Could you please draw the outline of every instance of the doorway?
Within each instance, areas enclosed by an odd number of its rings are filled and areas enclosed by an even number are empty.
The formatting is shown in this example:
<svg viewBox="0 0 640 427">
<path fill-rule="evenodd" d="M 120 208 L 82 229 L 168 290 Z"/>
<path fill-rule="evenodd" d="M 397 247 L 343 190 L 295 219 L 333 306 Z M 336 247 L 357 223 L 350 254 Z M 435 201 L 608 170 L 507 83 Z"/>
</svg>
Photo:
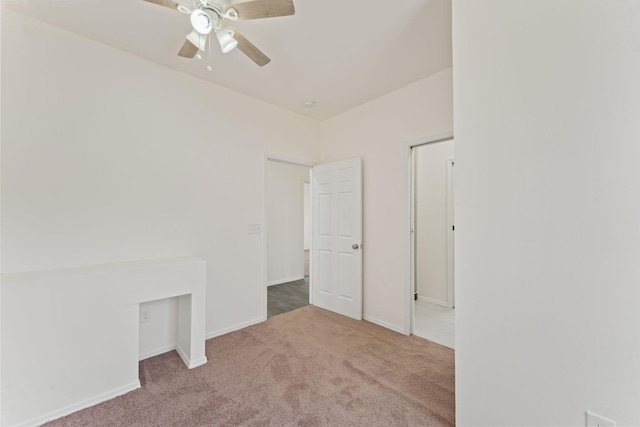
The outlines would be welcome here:
<svg viewBox="0 0 640 427">
<path fill-rule="evenodd" d="M 411 178 L 410 200 L 411 222 L 411 297 L 412 311 L 411 333 L 454 349 L 455 338 L 455 303 L 454 264 L 454 239 L 453 202 L 454 140 L 450 138 L 433 142 L 411 146 L 410 174 Z"/>
<path fill-rule="evenodd" d="M 310 204 L 310 165 L 293 162 L 275 158 L 266 158 L 266 204 L 265 220 L 267 273 L 266 318 L 294 310 L 310 304 L 310 273 L 308 267 L 308 251 L 311 237 Z"/>
</svg>

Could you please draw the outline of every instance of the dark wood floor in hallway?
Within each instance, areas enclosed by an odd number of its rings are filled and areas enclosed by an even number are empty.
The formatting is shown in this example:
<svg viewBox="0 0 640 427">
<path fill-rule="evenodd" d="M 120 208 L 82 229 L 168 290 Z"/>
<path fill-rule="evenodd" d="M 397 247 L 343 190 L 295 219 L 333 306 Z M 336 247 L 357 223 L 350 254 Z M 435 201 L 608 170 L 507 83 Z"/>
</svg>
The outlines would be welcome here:
<svg viewBox="0 0 640 427">
<path fill-rule="evenodd" d="M 309 277 L 305 277 L 304 279 L 268 287 L 268 302 L 267 313 L 269 317 L 281 314 L 309 305 Z"/>
</svg>

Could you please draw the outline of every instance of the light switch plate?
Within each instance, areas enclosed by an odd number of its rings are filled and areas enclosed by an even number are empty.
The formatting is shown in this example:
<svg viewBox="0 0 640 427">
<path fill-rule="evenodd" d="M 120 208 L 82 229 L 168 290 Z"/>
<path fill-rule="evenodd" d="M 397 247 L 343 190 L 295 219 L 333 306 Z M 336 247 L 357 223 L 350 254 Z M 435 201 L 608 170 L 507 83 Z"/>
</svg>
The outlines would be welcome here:
<svg viewBox="0 0 640 427">
<path fill-rule="evenodd" d="M 616 422 L 603 417 L 592 413 L 586 410 L 586 427 L 616 427 Z"/>
</svg>

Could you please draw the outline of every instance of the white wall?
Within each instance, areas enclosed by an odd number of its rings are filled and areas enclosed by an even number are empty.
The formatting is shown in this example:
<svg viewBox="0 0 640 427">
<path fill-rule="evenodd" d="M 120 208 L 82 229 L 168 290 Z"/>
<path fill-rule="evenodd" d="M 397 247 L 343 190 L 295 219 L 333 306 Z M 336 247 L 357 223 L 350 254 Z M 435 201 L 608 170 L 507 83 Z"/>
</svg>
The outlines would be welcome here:
<svg viewBox="0 0 640 427">
<path fill-rule="evenodd" d="M 309 180 L 310 168 L 276 161 L 267 161 L 267 195 L 268 247 L 268 286 L 275 285 L 304 278 L 304 181 Z"/>
<path fill-rule="evenodd" d="M 407 181 L 408 167 L 407 142 L 450 131 L 453 127 L 452 86 L 452 71 L 449 69 L 332 118 L 322 123 L 322 162 L 358 157 L 363 158 L 363 287 L 363 310 L 366 319 L 398 331 L 404 330 L 405 320 L 404 302 L 410 297 L 405 281 L 405 259 L 409 256 L 405 233 L 405 214 L 408 210 L 408 203 L 403 192 Z"/>
<path fill-rule="evenodd" d="M 2 184 L 2 166 L 1 156 L 2 150 L 2 138 L 3 134 L 2 129 L 2 106 L 3 102 L 2 93 L 2 56 L 3 36 L 4 29 L 2 24 L 3 20 L 3 7 L 0 6 L 0 189 Z M 2 239 L 2 195 L 0 190 L 0 242 Z M 0 335 L 0 368 L 2 365 L 2 357 L 1 332 Z M 1 390 L 0 392 L 0 423 L 1 425 L 2 413 L 2 405 Z M 0 244 L 0 273 L 2 270 L 2 245 Z M 0 277 L 0 306 L 1 308 L 2 281 Z M 0 308 L 0 332 L 2 329 L 2 321 L 1 323 L 2 313 Z M 0 386 L 2 383 L 2 377 L 0 373 Z"/>
<path fill-rule="evenodd" d="M 319 126 L 317 122 L 52 27 L 3 10 L 2 21 L 3 40 L 2 61 L 2 273 L 94 265 L 131 260 L 160 258 L 193 254 L 207 261 L 207 331 L 210 336 L 262 320 L 263 307 L 261 235 L 248 235 L 248 223 L 261 223 L 264 152 L 268 152 L 307 161 L 319 161 Z"/>
<path fill-rule="evenodd" d="M 447 161 L 454 156 L 454 140 L 440 142 L 420 146 L 415 148 L 415 212 L 416 282 L 419 298 L 443 305 L 448 305 L 448 245 L 447 168 Z"/>
<path fill-rule="evenodd" d="M 150 314 L 150 321 L 139 323 L 139 351 L 138 349 L 139 360 L 143 360 L 175 349 L 177 343 L 178 307 L 176 298 L 168 298 L 159 300 L 147 302 L 140 304 L 140 312 L 144 310 Z"/>
<path fill-rule="evenodd" d="M 617 421 L 618 425 L 640 425 L 640 262 L 640 167 L 640 76 L 640 2 L 619 0 L 543 0 L 535 1 L 490 0 L 478 1 L 454 1 L 454 61 L 456 168 L 456 364 L 457 423 L 462 426 L 551 425 L 583 426 L 585 409 Z"/>
<path fill-rule="evenodd" d="M 5 343 L 2 368 L 4 405 L 2 424 L 6 426 L 19 425 L 38 425 L 141 387 L 138 375 L 138 307 L 141 302 L 170 297 L 180 297 L 180 326 L 179 353 L 188 367 L 197 367 L 207 362 L 205 354 L 205 288 L 206 266 L 202 259 L 191 257 L 121 263 L 95 267 L 3 275 L 3 339 Z"/>
<path fill-rule="evenodd" d="M 3 219 L 7 232 L 2 236 L 4 273 L 162 257 L 192 253 L 208 261 L 209 311 L 207 330 L 211 332 L 258 318 L 260 313 L 260 236 L 247 235 L 247 224 L 261 222 L 262 163 L 265 151 L 305 160 L 316 160 L 319 124 L 308 119 L 37 22 L 23 23 L 23 18 L 5 10 L 5 29 L 12 37 L 5 40 L 3 100 L 13 108 L 4 110 L 3 183 Z"/>
</svg>

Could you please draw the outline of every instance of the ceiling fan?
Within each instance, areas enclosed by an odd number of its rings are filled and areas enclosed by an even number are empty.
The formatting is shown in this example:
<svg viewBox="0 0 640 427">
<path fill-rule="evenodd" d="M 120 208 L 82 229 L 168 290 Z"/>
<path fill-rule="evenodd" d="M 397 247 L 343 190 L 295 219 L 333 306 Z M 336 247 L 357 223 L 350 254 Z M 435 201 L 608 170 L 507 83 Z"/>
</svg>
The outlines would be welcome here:
<svg viewBox="0 0 640 427">
<path fill-rule="evenodd" d="M 229 52 L 236 47 L 257 64 L 262 67 L 270 62 L 269 58 L 255 46 L 239 33 L 223 25 L 223 20 L 236 21 L 293 15 L 295 11 L 293 0 L 255 0 L 229 5 L 227 0 L 145 0 L 145 1 L 176 10 L 185 14 L 189 14 L 193 31 L 186 36 L 186 40 L 177 55 L 187 58 L 194 58 L 199 51 L 204 51 L 211 34 L 215 34 L 223 53 Z M 194 6 L 188 6 L 191 1 Z"/>
</svg>

